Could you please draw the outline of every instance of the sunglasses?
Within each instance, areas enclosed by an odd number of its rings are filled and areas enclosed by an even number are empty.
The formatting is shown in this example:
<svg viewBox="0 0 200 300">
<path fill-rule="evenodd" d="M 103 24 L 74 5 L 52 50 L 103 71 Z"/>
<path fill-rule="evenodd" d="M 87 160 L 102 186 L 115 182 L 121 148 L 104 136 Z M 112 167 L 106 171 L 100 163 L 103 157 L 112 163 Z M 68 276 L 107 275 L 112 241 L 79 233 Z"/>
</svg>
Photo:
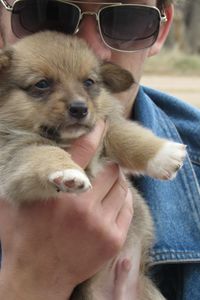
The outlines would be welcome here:
<svg viewBox="0 0 200 300">
<path fill-rule="evenodd" d="M 77 34 L 82 18 L 86 15 L 94 16 L 98 24 L 98 29 L 104 43 L 110 48 L 118 51 L 127 52 L 132 52 L 151 47 L 155 42 L 158 36 L 161 23 L 167 21 L 166 15 L 161 13 L 157 7 L 134 4 L 110 3 L 103 3 L 79 1 L 68 2 L 63 0 L 17 0 L 11 7 L 6 0 L 0 0 L 0 1 L 7 10 L 11 12 L 11 24 L 13 33 L 19 38 L 23 37 L 42 30 L 54 30 L 68 34 Z M 82 11 L 77 4 L 102 5 L 102 6 L 97 12 L 89 11 Z"/>
</svg>

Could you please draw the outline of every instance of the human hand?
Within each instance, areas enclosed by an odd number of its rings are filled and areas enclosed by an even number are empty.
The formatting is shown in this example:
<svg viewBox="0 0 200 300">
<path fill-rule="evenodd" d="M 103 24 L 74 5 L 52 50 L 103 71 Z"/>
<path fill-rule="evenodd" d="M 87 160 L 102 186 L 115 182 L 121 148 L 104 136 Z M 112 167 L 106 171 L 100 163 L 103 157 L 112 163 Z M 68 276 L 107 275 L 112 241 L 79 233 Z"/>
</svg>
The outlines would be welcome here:
<svg viewBox="0 0 200 300">
<path fill-rule="evenodd" d="M 40 299 L 56 300 L 69 298 L 74 286 L 90 277 L 111 258 L 118 253 L 124 242 L 132 216 L 132 200 L 128 193 L 128 189 L 124 179 L 116 165 L 110 165 L 93 181 L 93 189 L 77 196 L 73 195 L 60 194 L 58 199 L 50 201 L 44 203 L 40 202 L 25 206 L 15 207 L 3 201 L 0 202 L 0 236 L 2 244 L 3 257 L 0 278 L 0 298 L 9 300 Z M 81 143 L 76 142 L 72 149 L 72 156 L 83 168 L 87 165 L 95 151 L 104 131 L 104 123 L 99 123 L 93 132 L 86 137 L 82 137 Z M 81 149 L 81 160 L 79 154 Z"/>
</svg>

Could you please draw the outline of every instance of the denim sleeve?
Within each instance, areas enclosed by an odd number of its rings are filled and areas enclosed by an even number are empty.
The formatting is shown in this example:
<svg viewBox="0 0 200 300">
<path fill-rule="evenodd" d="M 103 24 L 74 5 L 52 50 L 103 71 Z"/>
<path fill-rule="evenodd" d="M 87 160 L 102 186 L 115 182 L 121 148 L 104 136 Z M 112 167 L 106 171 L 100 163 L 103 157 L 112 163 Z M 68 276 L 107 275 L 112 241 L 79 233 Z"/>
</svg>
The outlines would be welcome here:
<svg viewBox="0 0 200 300">
<path fill-rule="evenodd" d="M 156 237 L 154 246 L 151 252 L 152 259 L 151 268 L 151 274 L 167 300 L 200 300 L 200 111 L 178 99 L 151 89 L 141 87 L 133 111 L 132 118 L 138 121 L 150 129 L 159 136 L 186 144 L 188 154 L 183 167 L 175 179 L 169 182 L 164 182 L 147 177 L 133 179 L 134 183 L 144 197 L 151 211 L 154 220 Z"/>
<path fill-rule="evenodd" d="M 157 266 L 152 269 L 152 276 L 154 279 L 155 284 L 156 284 L 162 293 L 164 297 L 168 300 L 200 300 L 200 289 L 199 291 L 200 283 L 200 264 L 191 263 L 189 264 L 169 264 Z"/>
</svg>

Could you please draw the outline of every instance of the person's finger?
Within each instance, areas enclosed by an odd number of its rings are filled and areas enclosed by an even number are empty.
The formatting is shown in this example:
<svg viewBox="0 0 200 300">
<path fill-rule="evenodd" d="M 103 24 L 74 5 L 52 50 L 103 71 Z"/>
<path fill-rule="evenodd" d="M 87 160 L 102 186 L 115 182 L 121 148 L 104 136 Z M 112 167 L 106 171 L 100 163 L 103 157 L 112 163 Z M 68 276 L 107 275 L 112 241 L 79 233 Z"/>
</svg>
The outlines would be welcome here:
<svg viewBox="0 0 200 300">
<path fill-rule="evenodd" d="M 135 300 L 139 298 L 140 298 L 139 292 L 140 294 L 139 283 L 140 271 L 141 259 L 141 255 L 142 251 L 141 246 L 141 242 L 139 241 L 135 241 L 132 249 L 130 253 L 123 254 L 118 259 L 115 266 L 115 270 L 114 291 L 114 299 L 117 300 L 124 300 L 122 299 L 131 300 Z"/>
<path fill-rule="evenodd" d="M 89 198 L 90 198 L 90 195 L 93 194 L 93 202 L 94 204 L 98 203 L 102 205 L 102 203 L 104 200 L 104 199 L 118 179 L 119 173 L 119 169 L 118 165 L 114 164 L 108 164 L 103 170 L 99 172 L 97 176 L 92 182 L 92 189 L 84 193 L 84 197 Z M 96 191 L 95 195 L 94 196 L 94 191 Z"/>
<path fill-rule="evenodd" d="M 79 138 L 75 141 L 68 152 L 71 154 L 73 160 L 84 169 L 86 168 L 97 149 L 100 142 L 106 131 L 107 127 L 104 121 L 100 120 L 99 120 L 96 125 L 94 129 L 90 133 Z"/>
<path fill-rule="evenodd" d="M 112 218 L 112 220 L 116 220 L 117 217 L 120 211 L 124 204 L 128 190 L 128 185 L 123 175 L 121 174 L 120 173 L 118 179 L 114 184 L 112 188 L 111 188 L 109 192 L 103 200 L 102 207 L 103 205 L 103 208 L 109 216 L 109 211 Z"/>
<path fill-rule="evenodd" d="M 134 199 L 133 199 L 131 190 L 129 189 L 128 189 L 125 201 L 117 217 L 116 223 L 119 228 L 123 228 L 124 229 L 123 232 L 128 232 L 128 229 L 132 220 L 133 214 L 133 203 Z"/>
<path fill-rule="evenodd" d="M 118 261 L 116 265 L 115 272 L 114 294 L 114 299 L 117 300 L 124 300 L 122 299 L 131 300 L 138 299 L 138 296 L 134 296 L 137 295 L 137 286 L 133 285 L 135 284 L 131 282 L 131 274 L 132 276 L 131 267 L 132 267 L 131 260 L 127 258 L 122 258 L 124 259 Z M 137 276 L 139 276 L 138 273 Z"/>
<path fill-rule="evenodd" d="M 127 283 L 128 277 L 131 267 L 131 261 L 127 258 L 125 258 L 121 260 L 119 259 L 116 264 L 115 271 L 115 292 L 119 299 L 122 299 L 123 292 L 125 287 Z"/>
</svg>

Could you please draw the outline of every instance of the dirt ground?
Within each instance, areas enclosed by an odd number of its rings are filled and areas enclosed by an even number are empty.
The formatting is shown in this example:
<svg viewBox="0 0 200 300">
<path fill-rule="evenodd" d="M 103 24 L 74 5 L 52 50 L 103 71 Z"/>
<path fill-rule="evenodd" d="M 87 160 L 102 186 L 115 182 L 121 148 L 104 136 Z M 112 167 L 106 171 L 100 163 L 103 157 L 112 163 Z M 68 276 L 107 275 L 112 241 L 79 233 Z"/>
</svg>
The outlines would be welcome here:
<svg viewBox="0 0 200 300">
<path fill-rule="evenodd" d="M 141 82 L 144 85 L 152 87 L 171 94 L 178 97 L 183 100 L 192 104 L 200 108 L 200 76 L 198 77 L 191 77 L 165 76 L 161 75 L 157 76 L 153 75 L 144 75 Z"/>
</svg>

